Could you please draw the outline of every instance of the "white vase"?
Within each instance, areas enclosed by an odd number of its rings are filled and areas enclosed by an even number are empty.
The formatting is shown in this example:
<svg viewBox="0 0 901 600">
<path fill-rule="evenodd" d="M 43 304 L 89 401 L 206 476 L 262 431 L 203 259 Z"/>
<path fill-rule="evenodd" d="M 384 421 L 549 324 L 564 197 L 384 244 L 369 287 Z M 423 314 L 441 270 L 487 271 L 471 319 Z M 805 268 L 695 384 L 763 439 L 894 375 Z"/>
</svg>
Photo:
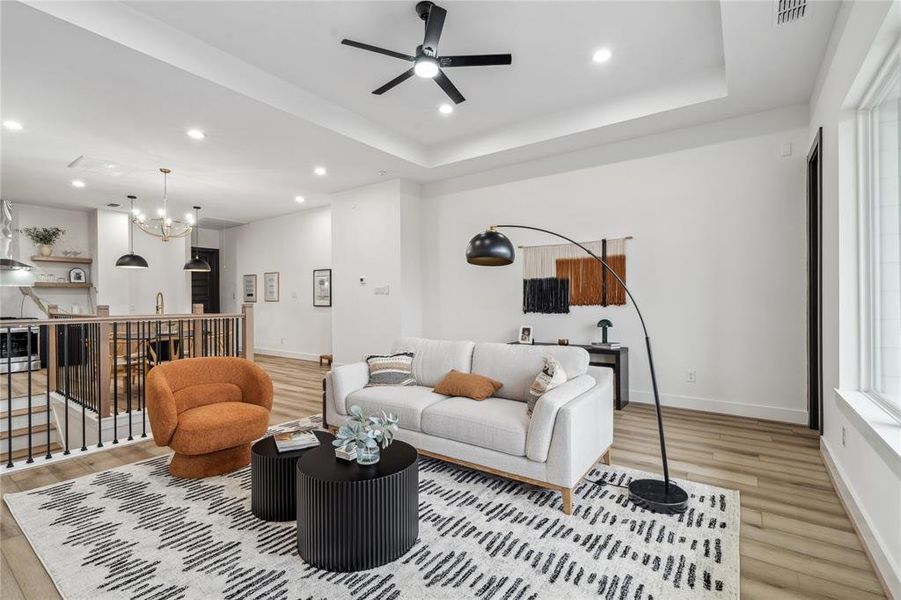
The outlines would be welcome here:
<svg viewBox="0 0 901 600">
<path fill-rule="evenodd" d="M 46 257 L 52 255 L 52 250 L 51 246 L 44 244 L 39 247 L 39 251 L 41 255 Z"/>
</svg>

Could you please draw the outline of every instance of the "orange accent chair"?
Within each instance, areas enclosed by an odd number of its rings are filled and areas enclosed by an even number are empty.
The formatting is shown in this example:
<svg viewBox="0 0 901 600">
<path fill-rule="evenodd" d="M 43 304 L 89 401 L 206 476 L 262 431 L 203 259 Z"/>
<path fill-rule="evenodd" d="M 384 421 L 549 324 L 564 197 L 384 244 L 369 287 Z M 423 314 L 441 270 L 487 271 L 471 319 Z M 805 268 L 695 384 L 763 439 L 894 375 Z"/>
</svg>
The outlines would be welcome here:
<svg viewBox="0 0 901 600">
<path fill-rule="evenodd" d="M 251 442 L 263 436 L 267 430 L 273 395 L 272 381 L 268 374 L 252 361 L 233 357 L 206 357 L 185 359 L 163 363 L 151 369 L 146 380 L 146 398 L 148 415 L 155 443 L 159 446 L 169 446 L 175 453 L 168 469 L 173 476 L 187 478 L 202 478 L 230 472 L 251 463 Z"/>
</svg>

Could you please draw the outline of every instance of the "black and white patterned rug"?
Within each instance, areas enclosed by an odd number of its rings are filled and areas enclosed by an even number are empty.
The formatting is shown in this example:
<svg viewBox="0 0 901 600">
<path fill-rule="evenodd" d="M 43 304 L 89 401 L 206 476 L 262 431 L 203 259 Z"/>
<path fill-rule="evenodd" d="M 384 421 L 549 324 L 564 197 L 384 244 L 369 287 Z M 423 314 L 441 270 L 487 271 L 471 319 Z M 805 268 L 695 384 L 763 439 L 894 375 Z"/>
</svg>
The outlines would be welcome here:
<svg viewBox="0 0 901 600">
<path fill-rule="evenodd" d="M 433 460 L 420 460 L 420 538 L 409 553 L 393 563 L 374 570 L 347 574 L 329 573 L 310 567 L 297 556 L 294 523 L 261 522 L 250 513 L 250 467 L 228 475 L 200 480 L 179 480 L 167 474 L 168 455 L 39 489 L 4 496 L 10 510 L 65 599 L 122 598 L 168 600 L 183 598 L 335 599 L 386 600 L 441 598 L 519 599 L 596 598 L 625 600 L 739 598 L 739 492 L 680 480 L 690 494 L 690 509 L 681 516 L 660 516 L 632 506 L 621 487 L 584 484 L 575 492 L 573 516 L 562 514 L 558 494 Z M 600 465 L 588 476 L 622 486 L 646 473 L 621 467 Z"/>
</svg>

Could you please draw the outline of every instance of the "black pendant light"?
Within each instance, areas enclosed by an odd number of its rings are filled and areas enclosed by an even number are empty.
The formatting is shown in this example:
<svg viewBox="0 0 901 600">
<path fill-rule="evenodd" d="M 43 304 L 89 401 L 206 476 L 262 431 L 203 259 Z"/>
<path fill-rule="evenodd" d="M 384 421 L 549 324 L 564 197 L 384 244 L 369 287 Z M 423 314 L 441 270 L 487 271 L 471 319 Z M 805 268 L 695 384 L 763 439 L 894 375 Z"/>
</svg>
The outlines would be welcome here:
<svg viewBox="0 0 901 600">
<path fill-rule="evenodd" d="M 203 259 L 195 252 L 193 258 L 184 265 L 184 270 L 191 272 L 210 272 L 211 268 L 208 262 Z M 192 233 L 192 247 L 196 249 L 198 242 L 199 214 L 200 206 L 194 206 L 195 216 L 193 226 L 194 231 Z"/>
<path fill-rule="evenodd" d="M 134 203 L 136 198 L 134 195 L 127 196 L 130 201 L 131 207 L 131 212 L 129 215 L 129 252 L 119 258 L 116 262 L 116 267 L 134 269 L 145 269 L 149 267 L 148 262 L 141 256 L 134 253 L 133 240 Z"/>
</svg>

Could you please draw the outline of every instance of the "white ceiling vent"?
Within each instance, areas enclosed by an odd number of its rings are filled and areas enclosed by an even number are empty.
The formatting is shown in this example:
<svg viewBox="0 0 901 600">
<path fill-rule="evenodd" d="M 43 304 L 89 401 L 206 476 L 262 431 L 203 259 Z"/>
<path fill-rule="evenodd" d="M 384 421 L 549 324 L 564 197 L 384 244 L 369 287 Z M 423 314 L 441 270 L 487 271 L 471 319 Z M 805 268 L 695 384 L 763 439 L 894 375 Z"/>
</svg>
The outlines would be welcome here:
<svg viewBox="0 0 901 600">
<path fill-rule="evenodd" d="M 807 0 L 776 0 L 776 24 L 779 25 L 795 22 L 803 18 L 807 12 L 808 8 L 808 4 Z"/>
</svg>

